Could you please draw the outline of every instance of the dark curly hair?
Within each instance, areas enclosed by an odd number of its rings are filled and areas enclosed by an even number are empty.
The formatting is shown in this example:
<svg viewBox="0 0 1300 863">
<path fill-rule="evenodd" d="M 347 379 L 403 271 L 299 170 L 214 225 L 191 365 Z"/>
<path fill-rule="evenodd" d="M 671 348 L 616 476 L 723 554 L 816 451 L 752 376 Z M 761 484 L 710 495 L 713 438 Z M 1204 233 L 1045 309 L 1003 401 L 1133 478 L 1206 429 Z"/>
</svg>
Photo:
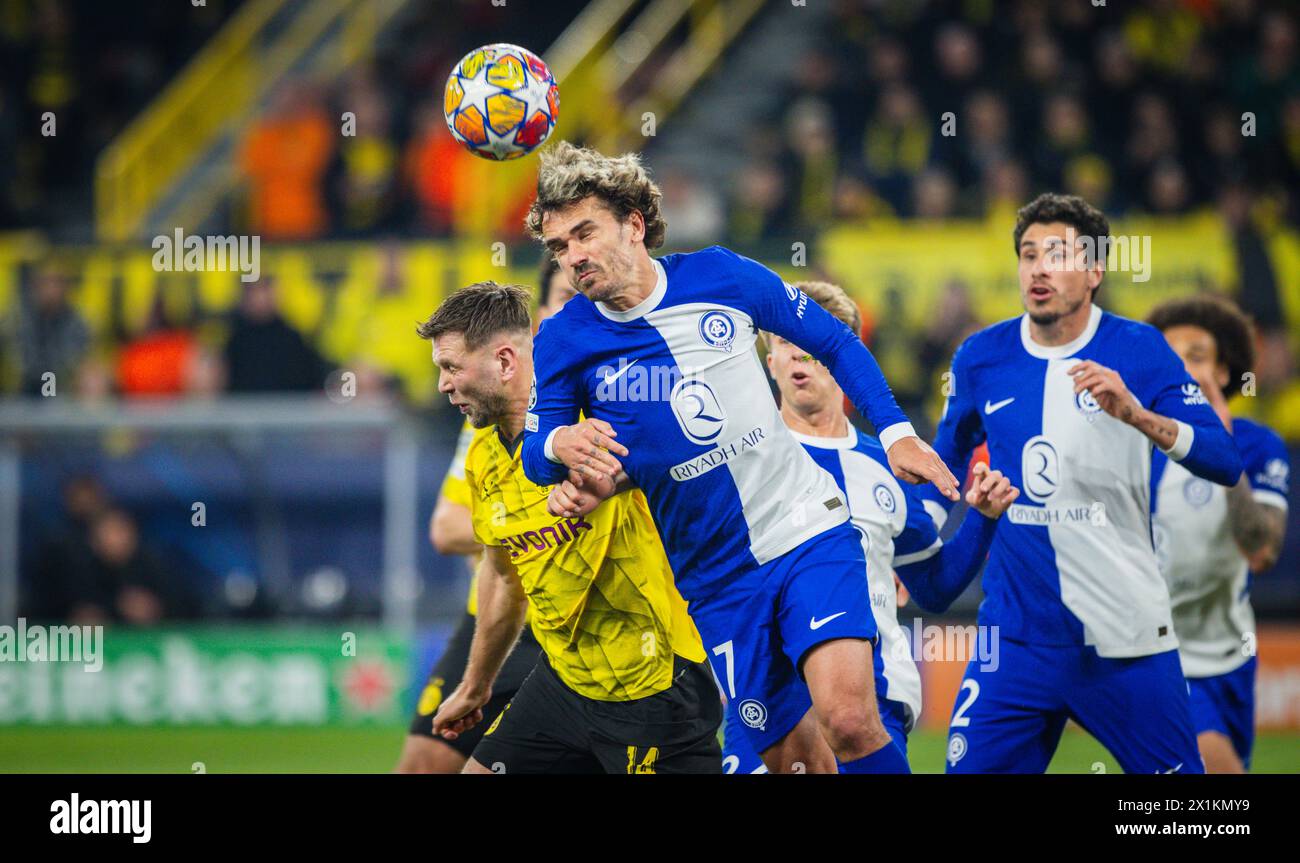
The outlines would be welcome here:
<svg viewBox="0 0 1300 863">
<path fill-rule="evenodd" d="M 1063 223 L 1073 228 L 1078 236 L 1092 238 L 1092 248 L 1097 251 L 1107 248 L 1110 232 L 1108 220 L 1102 212 L 1080 197 L 1055 193 L 1043 193 L 1019 210 L 1013 233 L 1015 254 L 1019 257 L 1021 241 L 1026 230 L 1033 224 Z"/>
<path fill-rule="evenodd" d="M 1223 390 L 1225 397 L 1236 392 L 1245 374 L 1254 367 L 1255 355 L 1252 328 L 1249 320 L 1231 299 L 1211 294 L 1200 294 L 1161 303 L 1148 314 L 1145 321 L 1163 332 L 1175 326 L 1186 325 L 1198 327 L 1209 333 L 1215 341 L 1217 360 L 1227 366 L 1229 379 Z"/>
</svg>

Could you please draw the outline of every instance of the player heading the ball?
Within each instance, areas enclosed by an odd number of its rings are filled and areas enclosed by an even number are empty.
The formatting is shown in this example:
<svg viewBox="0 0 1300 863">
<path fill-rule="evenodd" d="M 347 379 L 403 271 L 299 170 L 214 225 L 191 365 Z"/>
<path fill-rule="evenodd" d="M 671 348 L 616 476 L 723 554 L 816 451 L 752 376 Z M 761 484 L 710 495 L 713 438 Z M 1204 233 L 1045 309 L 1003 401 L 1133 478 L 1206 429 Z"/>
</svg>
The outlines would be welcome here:
<svg viewBox="0 0 1300 863">
<path fill-rule="evenodd" d="M 865 561 L 841 491 L 784 427 L 754 347 L 759 328 L 797 342 L 822 361 L 878 431 L 894 474 L 910 482 L 933 481 L 945 496 L 957 497 L 957 479 L 913 431 L 872 355 L 853 332 L 768 268 L 721 247 L 653 259 L 666 234 L 658 190 L 634 153 L 613 158 L 563 142 L 542 154 L 537 196 L 526 221 L 581 294 L 539 329 L 535 349 L 535 396 L 527 417 L 522 466 L 532 481 L 549 485 L 572 475 L 594 480 L 625 474 L 648 498 L 680 590 L 687 600 L 719 679 L 772 771 L 843 769 L 848 772 L 906 771 L 908 765 L 879 720 L 870 668 L 876 629 L 862 572 Z M 621 377 L 635 374 L 653 386 L 618 386 Z"/>
</svg>

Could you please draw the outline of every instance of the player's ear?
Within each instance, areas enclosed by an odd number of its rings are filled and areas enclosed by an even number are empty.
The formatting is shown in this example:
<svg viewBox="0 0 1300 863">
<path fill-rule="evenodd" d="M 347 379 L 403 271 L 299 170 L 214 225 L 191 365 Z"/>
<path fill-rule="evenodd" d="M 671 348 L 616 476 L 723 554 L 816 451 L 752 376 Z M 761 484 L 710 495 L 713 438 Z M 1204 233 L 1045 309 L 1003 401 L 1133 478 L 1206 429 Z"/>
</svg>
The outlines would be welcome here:
<svg viewBox="0 0 1300 863">
<path fill-rule="evenodd" d="M 508 382 L 514 378 L 518 368 L 519 358 L 517 348 L 511 341 L 507 340 L 498 345 L 494 354 L 494 359 L 503 382 Z"/>
<path fill-rule="evenodd" d="M 644 241 L 646 230 L 645 220 L 643 214 L 637 210 L 632 210 L 628 215 L 626 222 L 631 231 L 630 239 L 633 243 Z"/>
<path fill-rule="evenodd" d="M 1095 298 L 1104 276 L 1104 260 L 1098 260 L 1087 270 L 1087 284 L 1091 293 L 1091 298 L 1095 303 Z"/>
</svg>

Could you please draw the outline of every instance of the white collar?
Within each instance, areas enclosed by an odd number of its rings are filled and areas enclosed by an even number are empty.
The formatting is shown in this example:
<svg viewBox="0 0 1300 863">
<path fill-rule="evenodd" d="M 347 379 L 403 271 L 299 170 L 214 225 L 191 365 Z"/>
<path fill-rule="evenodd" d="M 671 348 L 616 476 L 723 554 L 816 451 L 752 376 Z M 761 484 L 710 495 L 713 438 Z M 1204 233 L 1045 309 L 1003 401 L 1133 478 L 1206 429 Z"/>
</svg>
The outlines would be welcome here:
<svg viewBox="0 0 1300 863">
<path fill-rule="evenodd" d="M 1023 347 L 1030 355 L 1042 359 L 1063 359 L 1072 356 L 1087 345 L 1096 332 L 1102 316 L 1102 310 L 1094 303 L 1091 308 L 1088 322 L 1082 333 L 1069 343 L 1056 346 L 1047 346 L 1039 344 L 1032 339 L 1030 328 L 1030 321 L 1028 312 L 1021 317 L 1020 334 Z"/>
<path fill-rule="evenodd" d="M 858 440 L 857 429 L 845 418 L 848 428 L 848 433 L 842 436 L 830 437 L 813 436 L 790 429 L 791 433 L 799 443 L 823 449 L 851 450 L 857 445 Z"/>
<path fill-rule="evenodd" d="M 657 274 L 656 285 L 651 294 L 635 306 L 624 311 L 615 310 L 600 302 L 594 303 L 598 311 L 606 318 L 618 322 L 629 322 L 640 318 L 655 309 L 663 299 L 666 293 L 667 285 L 666 272 L 659 260 L 651 258 Z"/>
</svg>

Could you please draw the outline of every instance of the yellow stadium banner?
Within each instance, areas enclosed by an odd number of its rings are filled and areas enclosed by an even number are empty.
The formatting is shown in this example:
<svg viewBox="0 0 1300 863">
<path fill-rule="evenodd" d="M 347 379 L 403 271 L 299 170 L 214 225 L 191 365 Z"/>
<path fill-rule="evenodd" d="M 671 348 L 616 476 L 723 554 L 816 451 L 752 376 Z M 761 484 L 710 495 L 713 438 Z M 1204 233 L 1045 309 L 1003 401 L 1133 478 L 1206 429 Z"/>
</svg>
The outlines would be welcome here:
<svg viewBox="0 0 1300 863">
<path fill-rule="evenodd" d="M 260 244 L 258 272 L 275 278 L 282 315 L 335 364 L 365 363 L 400 380 L 407 396 L 419 403 L 434 399 L 436 383 L 426 346 L 412 332 L 448 292 L 477 280 L 511 281 L 534 287 L 539 248 L 515 237 L 513 244 L 490 239 Z M 790 259 L 765 254 L 760 258 L 790 281 L 825 276 L 842 283 L 876 322 L 919 336 L 931 321 L 949 284 L 961 282 L 980 321 L 989 322 L 1020 313 L 1010 212 L 981 222 L 892 222 L 828 230 L 808 248 L 794 242 Z M 36 233 L 0 235 L 0 319 L 14 324 L 20 287 L 31 267 L 50 267 L 67 277 L 72 302 L 86 320 L 101 350 L 141 332 L 161 315 L 170 326 L 196 327 L 213 347 L 219 345 L 224 318 L 238 305 L 242 291 L 241 273 L 235 269 L 171 271 L 159 266 L 155 249 L 147 244 L 50 246 Z M 1211 214 L 1177 219 L 1120 221 L 1112 230 L 1122 242 L 1110 250 L 1110 267 L 1099 300 L 1106 309 L 1137 318 L 1165 299 L 1207 289 L 1236 294 L 1238 269 L 1233 241 L 1224 223 Z M 1266 240 L 1292 334 L 1300 331 L 1300 234 L 1277 230 Z M 887 372 L 891 372 L 889 356 L 880 357 Z M 5 376 L 12 377 L 13 363 L 5 363 Z"/>
</svg>

